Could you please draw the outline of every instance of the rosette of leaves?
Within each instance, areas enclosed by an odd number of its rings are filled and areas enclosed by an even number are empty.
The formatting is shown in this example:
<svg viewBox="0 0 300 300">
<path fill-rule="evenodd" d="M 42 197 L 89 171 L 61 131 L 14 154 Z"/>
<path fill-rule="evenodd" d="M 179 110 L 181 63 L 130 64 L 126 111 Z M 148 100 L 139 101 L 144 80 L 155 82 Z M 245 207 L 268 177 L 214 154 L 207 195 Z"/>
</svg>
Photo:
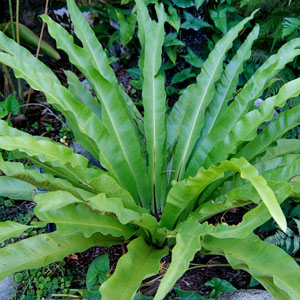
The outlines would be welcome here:
<svg viewBox="0 0 300 300">
<path fill-rule="evenodd" d="M 157 19 L 151 19 L 143 1 L 137 0 L 136 5 L 141 51 L 139 63 L 143 81 L 143 116 L 118 83 L 104 51 L 73 0 L 67 0 L 76 37 L 81 41 L 81 46 L 76 45 L 71 35 L 47 16 L 41 17 L 48 25 L 49 32 L 56 40 L 57 46 L 68 54 L 70 60 L 86 77 L 93 89 L 95 98 L 81 85 L 75 75 L 68 71 L 69 88 L 64 87 L 50 69 L 4 34 L 0 34 L 0 61 L 13 68 L 16 76 L 26 79 L 31 86 L 45 94 L 48 102 L 65 115 L 77 141 L 100 161 L 102 168 L 90 167 L 87 159 L 63 145 L 42 137 L 32 136 L 11 127 L 4 121 L 0 121 L 0 148 L 14 152 L 15 157 L 30 160 L 34 166 L 43 167 L 44 173 L 18 162 L 0 161 L 0 169 L 5 175 L 0 178 L 1 196 L 15 195 L 10 190 L 18 190 L 15 198 L 22 199 L 22 194 L 36 203 L 35 214 L 43 223 L 24 225 L 11 222 L 1 222 L 1 241 L 17 236 L 31 226 L 42 226 L 46 223 L 56 223 L 57 232 L 38 235 L 7 246 L 0 250 L 0 279 L 12 273 L 49 264 L 75 252 L 83 251 L 93 246 L 109 246 L 126 243 L 128 252 L 120 258 L 114 273 L 99 289 L 104 300 L 133 299 L 143 279 L 158 273 L 161 259 L 172 249 L 171 263 L 159 286 L 154 299 L 163 299 L 187 268 L 196 253 L 224 255 L 233 268 L 245 269 L 279 300 L 300 299 L 300 270 L 296 262 L 280 248 L 260 240 L 252 231 L 273 217 L 282 230 L 286 231 L 286 221 L 279 205 L 289 196 L 298 197 L 300 190 L 297 176 L 300 166 L 300 141 L 284 138 L 285 134 L 300 122 L 300 106 L 284 111 L 258 134 L 258 127 L 272 119 L 274 108 L 282 107 L 288 99 L 295 97 L 300 93 L 300 79 L 293 80 L 283 85 L 276 95 L 268 98 L 257 108 L 252 104 L 263 92 L 269 81 L 300 53 L 300 39 L 291 40 L 261 66 L 237 94 L 236 88 L 243 64 L 250 56 L 252 45 L 259 33 L 259 26 L 255 26 L 230 62 L 224 66 L 224 60 L 227 52 L 253 14 L 235 26 L 219 41 L 203 65 L 196 82 L 185 89 L 168 115 L 164 79 L 161 73 L 161 59 L 166 15 L 162 4 L 155 6 Z M 239 224 L 230 226 L 225 223 L 211 224 L 210 217 L 234 208 L 246 206 L 248 210 Z M 46 193 L 38 193 L 36 188 L 50 191 Z"/>
</svg>

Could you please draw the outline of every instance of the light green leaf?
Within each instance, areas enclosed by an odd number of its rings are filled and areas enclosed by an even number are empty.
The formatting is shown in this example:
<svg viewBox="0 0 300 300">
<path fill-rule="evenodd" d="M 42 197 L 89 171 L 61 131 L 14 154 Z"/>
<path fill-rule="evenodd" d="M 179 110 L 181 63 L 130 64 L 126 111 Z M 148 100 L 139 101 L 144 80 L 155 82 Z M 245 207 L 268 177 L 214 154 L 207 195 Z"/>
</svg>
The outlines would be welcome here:
<svg viewBox="0 0 300 300">
<path fill-rule="evenodd" d="M 113 178 L 107 174 L 101 174 L 97 176 L 92 176 L 91 181 L 89 181 L 89 184 L 99 193 L 105 193 L 107 197 L 112 198 L 120 198 L 132 209 L 138 209 L 138 211 L 147 212 L 147 210 L 135 204 L 134 200 L 130 193 L 116 182 L 114 178 Z"/>
<path fill-rule="evenodd" d="M 64 71 L 67 76 L 68 84 L 68 88 L 76 100 L 88 106 L 95 114 L 98 118 L 100 120 L 102 119 L 101 112 L 101 106 L 97 99 L 93 97 L 89 90 L 87 89 L 73 72 L 69 71 Z"/>
<path fill-rule="evenodd" d="M 9 151 L 16 150 L 29 156 L 35 158 L 43 163 L 49 164 L 50 166 L 54 166 L 58 173 L 62 173 L 66 177 L 72 180 L 76 181 L 80 180 L 82 181 L 86 181 L 87 175 L 85 174 L 88 164 L 88 160 L 84 157 L 80 155 L 75 153 L 69 148 L 61 144 L 56 143 L 49 140 L 36 140 L 31 137 L 20 137 L 0 136 L 0 148 L 4 149 Z"/>
<path fill-rule="evenodd" d="M 30 228 L 32 227 L 25 225 L 10 221 L 5 221 L 7 222 L 0 222 L 0 243 L 1 243 L 6 240 L 13 237 L 17 237 L 23 233 L 25 231 Z"/>
<path fill-rule="evenodd" d="M 205 116 L 205 124 L 200 137 L 197 143 L 197 145 L 201 144 L 205 136 L 210 132 L 216 121 L 221 116 L 224 111 L 229 100 L 231 100 L 236 90 L 240 75 L 243 70 L 243 66 L 244 62 L 250 58 L 251 53 L 251 49 L 253 42 L 257 39 L 259 32 L 259 27 L 257 24 L 252 31 L 248 36 L 246 40 L 239 49 L 228 65 L 227 65 L 218 85 L 215 96 L 210 105 Z"/>
<path fill-rule="evenodd" d="M 142 98 L 144 110 L 144 122 L 146 145 L 149 160 L 148 165 L 148 171 L 150 180 L 151 188 L 153 192 L 156 203 L 152 203 L 152 208 L 157 207 L 160 211 L 164 205 L 167 180 L 165 171 L 166 167 L 166 149 L 165 145 L 166 137 L 166 127 L 165 123 L 166 109 L 166 96 L 164 86 L 165 85 L 163 76 L 160 73 L 162 49 L 164 41 L 164 29 L 165 17 L 164 8 L 162 4 L 156 7 L 158 18 L 158 22 L 153 21 L 148 14 L 146 6 L 140 1 L 136 1 L 138 16 L 139 14 L 138 23 L 143 22 L 147 31 L 144 43 L 145 52 L 143 64 L 143 85 Z"/>
<path fill-rule="evenodd" d="M 244 141 L 249 141 L 253 139 L 257 136 L 256 133 L 260 125 L 272 119 L 275 108 L 279 107 L 283 107 L 288 99 L 298 96 L 300 93 L 300 79 L 296 79 L 287 83 L 281 87 L 277 95 L 266 99 L 259 107 L 258 109 L 255 109 L 249 112 L 238 122 L 236 124 L 230 133 L 226 136 L 224 136 L 222 141 L 215 144 L 210 152 L 207 157 L 204 165 L 206 167 L 212 163 L 214 164 L 218 163 L 227 158 L 230 154 L 235 152 L 239 144 Z"/>
<path fill-rule="evenodd" d="M 237 225 L 228 225 L 226 222 L 218 224 L 215 226 L 206 222 L 202 224 L 201 223 L 202 231 L 203 232 L 218 238 L 245 238 L 257 228 L 262 225 L 270 219 L 270 215 L 267 208 L 263 202 L 256 207 L 252 209 L 244 215 L 242 221 Z M 291 196 L 293 191 L 291 184 L 280 182 L 272 182 L 268 182 L 276 194 L 277 199 L 280 205 L 287 197 Z M 214 206 L 204 205 L 190 215 L 193 218 L 197 219 L 198 221 L 202 221 L 208 218 L 210 215 L 214 215 L 223 211 L 219 205 Z"/>
<path fill-rule="evenodd" d="M 300 110 L 300 105 L 298 105 L 294 108 L 286 111 L 279 114 L 276 119 L 272 121 L 270 125 L 268 126 L 258 135 L 250 142 L 243 147 L 235 156 L 239 157 L 242 156 L 246 158 L 246 159 L 250 161 L 265 150 L 271 143 L 279 139 L 287 132 L 291 129 L 300 124 L 299 118 Z"/>
<path fill-rule="evenodd" d="M 150 240 L 159 246 L 165 242 L 167 233 L 164 229 L 159 228 L 156 218 L 154 216 L 150 215 L 148 211 L 144 211 L 139 206 L 134 206 L 123 199 L 117 198 L 108 198 L 103 194 L 99 194 L 96 196 L 88 199 L 89 205 L 94 209 L 100 212 L 111 213 L 115 214 L 118 219 L 122 224 L 126 224 L 130 223 L 138 226 L 146 231 L 146 237 L 149 232 L 150 236 Z"/>
<path fill-rule="evenodd" d="M 271 146 L 266 149 L 266 153 L 261 160 L 264 161 L 280 156 L 291 153 L 300 153 L 300 140 L 294 139 L 281 139 L 277 141 L 275 146 Z"/>
<path fill-rule="evenodd" d="M 7 53 L 13 56 L 15 55 L 16 56 L 21 60 L 25 61 L 29 64 L 34 63 L 36 71 L 45 75 L 47 75 L 47 77 L 51 77 L 51 79 L 54 83 L 59 84 L 60 84 L 60 82 L 53 72 L 44 64 L 40 62 L 36 64 L 36 60 L 29 50 L 25 48 L 20 46 L 12 39 L 8 38 L 5 34 L 0 31 L 0 48 Z"/>
<path fill-rule="evenodd" d="M 113 238 L 109 236 L 104 236 L 100 234 L 96 234 L 87 239 L 82 234 L 78 233 L 67 235 L 61 235 L 56 232 L 48 234 L 44 234 L 29 238 L 0 249 L 0 280 L 2 280 L 11 274 L 26 269 L 32 269 L 41 267 L 62 259 L 66 256 L 70 254 L 83 251 L 94 246 L 104 246 L 109 247 L 113 245 L 121 244 L 122 240 L 117 238 Z"/>
<path fill-rule="evenodd" d="M 70 93 L 63 86 L 54 84 L 53 80 L 46 75 L 36 72 L 35 65 L 39 66 L 38 60 L 33 60 L 32 64 L 28 65 L 14 57 L 13 58 L 3 53 L 0 53 L 0 59 L 3 58 L 7 64 L 14 68 L 16 76 L 25 78 L 34 88 L 41 90 L 47 95 L 48 102 L 59 106 L 63 113 L 67 116 L 68 122 L 71 122 L 73 131 L 76 137 L 84 147 L 96 157 L 100 157 L 101 164 L 108 169 L 115 178 L 125 186 L 126 186 L 131 193 L 136 196 L 136 201 L 138 202 L 134 180 L 127 171 L 125 159 L 122 159 L 122 154 L 116 141 L 110 135 L 107 130 L 91 110 L 87 107 L 75 101 Z M 17 50 L 19 46 L 16 43 Z M 29 78 L 28 74 L 32 74 Z M 54 90 L 56 94 L 52 94 Z M 133 150 L 131 153 L 135 153 Z"/>
<path fill-rule="evenodd" d="M 260 240 L 258 236 L 251 234 L 243 239 L 217 239 L 210 236 L 206 236 L 203 241 L 203 248 L 217 254 L 224 253 L 228 261 L 234 269 L 243 269 L 250 273 L 254 277 L 271 293 L 275 300 L 292 300 L 300 298 L 300 289 L 299 285 L 300 275 L 300 269 L 294 259 L 287 254 L 281 249 L 271 244 L 266 243 Z"/>
<path fill-rule="evenodd" d="M 0 136 L 10 136 L 17 137 L 19 136 L 32 137 L 36 139 L 47 139 L 47 138 L 36 136 L 31 136 L 31 135 L 27 133 L 17 129 L 10 126 L 9 125 L 7 121 L 1 120 L 0 121 Z M 1 38 L 1 33 L 0 35 L 0 40 Z"/>
<path fill-rule="evenodd" d="M 120 223 L 125 224 L 129 223 L 131 221 L 140 217 L 141 213 L 137 211 L 132 210 L 128 208 L 126 208 L 126 203 L 123 204 L 123 203 L 122 199 L 118 198 L 107 198 L 105 194 L 103 193 L 102 193 L 88 199 L 88 201 L 91 207 L 96 210 L 102 212 L 115 214 L 120 222 Z"/>
<path fill-rule="evenodd" d="M 70 204 L 79 203 L 84 203 L 83 201 L 77 198 L 70 193 L 63 191 L 57 191 L 55 192 L 49 192 L 37 195 L 34 199 L 34 202 L 38 203 L 37 204 L 37 210 L 42 213 L 48 211 L 50 211 L 56 209 L 62 208 Z"/>
<path fill-rule="evenodd" d="M 70 16 L 73 23 L 76 36 L 82 41 L 83 47 L 90 55 L 92 59 L 91 63 L 95 68 L 113 87 L 118 95 L 118 99 L 113 100 L 113 106 L 115 102 L 119 102 L 124 110 L 127 110 L 138 128 L 137 131 L 139 130 L 143 133 L 143 119 L 141 114 L 136 107 L 133 102 L 128 95 L 127 95 L 122 87 L 118 85 L 118 82 L 113 70 L 107 60 L 106 54 L 98 40 L 93 30 L 88 23 L 76 5 L 75 0 L 69 0 L 67 1 L 69 12 L 70 10 Z M 93 86 L 93 81 L 92 81 L 94 74 L 90 76 L 92 77 L 86 76 L 92 86 Z M 88 68 L 90 61 L 88 65 L 86 61 L 83 67 Z M 94 89 L 94 91 L 99 93 L 99 90 Z M 122 104 L 126 103 L 126 107 Z M 86 72 L 81 72 L 84 74 Z"/>
<path fill-rule="evenodd" d="M 74 186 L 68 181 L 60 178 L 56 178 L 52 175 L 48 173 L 42 173 L 38 170 L 25 169 L 24 164 L 17 162 L 4 162 L 0 155 L 0 170 L 8 176 L 15 178 L 18 187 L 14 191 L 18 191 L 22 185 L 25 187 L 29 184 L 27 194 L 24 189 L 20 195 L 23 200 L 32 200 L 32 196 L 36 190 L 36 188 L 32 192 L 33 186 L 42 189 L 46 190 L 53 191 L 61 190 L 69 192 L 75 196 L 80 198 L 84 200 L 94 195 L 92 194 L 94 193 L 84 190 L 85 186 L 81 185 L 82 189 Z M 14 190 L 12 188 L 12 193 Z"/>
<path fill-rule="evenodd" d="M 53 78 L 51 70 L 46 71 L 42 70 L 44 73 L 39 73 L 39 66 L 41 62 L 33 57 L 32 58 L 29 65 L 17 57 L 13 57 L 4 53 L 0 53 L 0 61 L 5 61 L 5 63 L 14 69 L 16 77 L 26 79 L 30 85 L 36 89 L 44 92 L 47 97 L 47 101 L 63 112 L 73 130 L 74 134 L 79 143 L 96 157 L 99 157 L 99 150 L 95 141 L 106 139 L 108 134 L 103 126 L 91 110 L 87 106 L 75 101 L 69 91 L 60 84 L 57 84 Z M 108 169 L 112 169 L 108 163 L 108 167 L 106 157 L 100 151 L 100 156 L 104 161 L 103 165 L 107 166 Z M 103 135 L 99 136 L 98 131 L 102 131 Z M 110 152 L 113 145 L 112 142 L 110 145 Z M 16 49 L 21 46 L 16 44 Z M 105 150 L 105 146 L 100 148 Z M 97 135 L 96 132 L 95 127 L 97 127 Z M 91 139 L 92 136 L 94 140 Z"/>
<path fill-rule="evenodd" d="M 127 244 L 128 252 L 119 259 L 115 272 L 100 288 L 100 292 L 103 300 L 119 299 L 120 300 L 129 300 L 134 298 L 135 294 L 143 280 L 155 274 L 159 271 L 160 261 L 163 256 L 167 255 L 168 249 L 157 250 L 152 248 L 146 244 L 142 237 L 140 237 Z"/>
<path fill-rule="evenodd" d="M 201 246 L 200 240 L 201 232 L 201 228 L 197 221 L 190 219 L 183 223 L 182 223 L 178 230 L 176 237 L 176 244 L 172 251 L 171 263 L 159 286 L 158 290 L 153 300 L 162 300 L 172 288 L 176 282 L 184 273 L 188 269 L 190 261 L 193 260 L 195 253 L 200 250 Z"/>
<path fill-rule="evenodd" d="M 180 98 L 174 106 L 167 120 L 167 148 L 171 148 L 176 144 L 173 160 L 168 169 L 172 170 L 170 175 L 171 179 L 182 179 L 184 174 L 186 165 L 204 124 L 204 116 L 206 108 L 213 99 L 215 92 L 215 83 L 220 79 L 223 68 L 223 62 L 226 53 L 231 47 L 233 42 L 246 23 L 253 18 L 254 12 L 250 17 L 245 19 L 233 28 L 216 45 L 203 65 L 201 72 L 197 78 L 197 83 L 191 85 L 185 90 Z"/>
<path fill-rule="evenodd" d="M 16 200 L 27 200 L 32 201 L 36 190 L 35 186 L 17 179 L 6 176 L 0 176 L 0 196 L 5 197 Z"/>
<path fill-rule="evenodd" d="M 243 183 L 237 186 L 227 187 L 221 186 L 218 194 L 220 199 L 214 197 L 214 195 L 209 196 L 206 202 L 200 205 L 191 215 L 195 218 L 200 222 L 202 222 L 215 215 L 236 207 L 241 207 L 250 203 L 255 203 L 259 205 L 253 209 L 257 212 L 250 213 L 252 210 L 249 212 L 249 217 L 246 217 L 248 213 L 244 215 L 244 221 L 252 219 L 263 223 L 270 218 L 269 214 L 264 204 L 259 204 L 260 197 L 257 192 L 250 183 L 243 184 Z M 280 204 L 288 197 L 292 194 L 292 188 L 291 184 L 283 182 L 269 180 L 268 184 L 271 188 L 275 194 L 276 198 Z M 246 227 L 244 223 L 243 222 L 238 225 L 238 227 Z M 251 232 L 252 225 L 248 224 Z M 258 208 L 262 206 L 264 208 Z"/>
<path fill-rule="evenodd" d="M 277 54 L 273 55 L 257 70 L 231 104 L 226 109 L 219 120 L 215 124 L 208 135 L 202 140 L 201 144 L 194 153 L 189 163 L 189 170 L 188 174 L 193 175 L 196 173 L 200 166 L 203 166 L 204 162 L 214 145 L 218 142 L 223 141 L 224 137 L 228 134 L 237 123 L 240 118 L 244 115 L 248 108 L 262 93 L 268 82 L 279 72 L 284 68 L 287 63 L 292 61 L 296 56 L 300 54 L 300 50 L 296 50 L 294 49 L 300 46 L 300 39 L 294 39 L 280 48 Z M 250 159 L 247 156 L 246 159 Z"/>
<path fill-rule="evenodd" d="M 165 226 L 167 228 L 172 229 L 179 217 L 186 208 L 195 205 L 195 202 L 202 191 L 211 183 L 224 176 L 224 171 L 232 170 L 239 172 L 241 177 L 250 181 L 253 186 L 256 190 L 267 207 L 271 215 L 282 229 L 286 231 L 286 220 L 273 192 L 267 184 L 266 180 L 261 176 L 259 176 L 257 170 L 243 158 L 238 159 L 232 159 L 229 161 L 224 161 L 218 166 L 212 166 L 207 170 L 201 168 L 195 177 L 190 177 L 186 180 L 175 183 L 168 194 L 167 203 L 161 219 L 161 226 Z"/>
<path fill-rule="evenodd" d="M 78 110 L 78 105 L 74 105 L 72 96 L 65 91 L 60 82 L 51 70 L 28 51 L 12 40 L 8 38 L 0 31 L 0 48 L 10 54 L 0 53 L 0 60 L 14 69 L 15 75 L 18 78 L 23 78 L 34 88 L 44 92 L 47 97 L 48 102 L 54 105 L 58 109 L 64 113 L 69 124 L 72 128 L 76 139 L 90 152 L 96 157 L 98 157 L 98 152 L 97 147 L 93 141 L 89 137 L 89 135 L 85 135 L 82 131 L 82 127 L 89 131 L 91 129 L 86 127 L 86 116 L 84 122 L 79 128 L 78 124 L 86 113 L 86 108 L 81 106 Z M 90 114 L 89 119 L 93 120 L 93 113 Z M 76 111 L 76 118 L 74 115 L 74 108 Z"/>
<path fill-rule="evenodd" d="M 43 16 L 43 20 L 48 24 L 49 33 L 56 39 L 58 48 L 60 48 L 67 53 L 71 62 L 85 75 L 101 102 L 102 114 L 103 123 L 109 131 L 110 139 L 109 145 L 103 145 L 100 150 L 104 152 L 103 147 L 108 148 L 112 143 L 115 145 L 117 154 L 111 150 L 107 153 L 114 154 L 112 159 L 109 160 L 110 165 L 115 164 L 114 168 L 107 166 L 105 161 L 104 166 L 129 190 L 134 197 L 137 203 L 139 202 L 138 196 L 145 207 L 149 207 L 151 202 L 151 197 L 149 182 L 146 167 L 146 161 L 140 143 L 137 130 L 124 103 L 124 99 L 120 90 L 111 77 L 112 70 L 104 76 L 98 69 L 95 69 L 95 65 L 101 62 L 94 57 L 97 55 L 94 51 L 100 47 L 97 39 L 86 33 L 91 31 L 87 27 L 85 32 L 80 31 L 88 25 L 73 1 L 68 1 L 71 16 L 73 14 L 75 30 L 80 37 L 85 48 L 84 49 L 74 44 L 73 37 L 61 26 L 54 22 L 48 16 Z M 104 140 L 104 136 L 97 135 L 97 139 Z M 92 60 L 88 59 L 91 54 Z M 96 66 L 100 68 L 102 65 Z M 92 138 L 96 141 L 96 137 Z"/>
<path fill-rule="evenodd" d="M 112 235 L 112 236 L 129 238 L 134 234 L 135 230 L 132 226 L 120 224 L 117 220 L 109 216 L 99 214 L 90 210 L 86 205 L 80 204 L 71 204 L 58 209 L 53 205 L 53 210 L 44 210 L 49 208 L 45 208 L 41 200 L 35 208 L 35 213 L 38 218 L 47 223 L 55 223 L 57 227 L 58 232 L 64 235 L 74 233 L 79 231 L 83 233 L 85 237 L 89 237 L 93 234 L 99 232 L 105 235 Z M 57 201 L 58 203 L 64 201 Z"/>
</svg>

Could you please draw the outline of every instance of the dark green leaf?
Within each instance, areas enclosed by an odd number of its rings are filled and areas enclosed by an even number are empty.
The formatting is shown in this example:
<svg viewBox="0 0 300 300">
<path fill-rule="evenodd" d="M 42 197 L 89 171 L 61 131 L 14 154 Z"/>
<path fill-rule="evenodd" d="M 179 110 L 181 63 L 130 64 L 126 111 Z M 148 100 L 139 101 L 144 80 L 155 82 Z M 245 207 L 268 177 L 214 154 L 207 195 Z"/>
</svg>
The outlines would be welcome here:
<svg viewBox="0 0 300 300">
<path fill-rule="evenodd" d="M 229 282 L 225 280 L 223 280 L 219 278 L 213 277 L 210 281 L 205 283 L 206 286 L 209 286 L 214 288 L 210 295 L 210 297 L 215 297 L 219 296 L 219 295 L 227 292 L 236 291 L 236 288 Z"/>
<path fill-rule="evenodd" d="M 191 72 L 191 67 L 185 69 L 180 72 L 176 73 L 173 77 L 171 81 L 171 84 L 174 84 L 182 82 L 188 79 L 196 76 L 197 75 Z"/>
<path fill-rule="evenodd" d="M 204 21 L 195 17 L 191 14 L 186 11 L 184 11 L 184 15 L 186 19 L 186 20 L 181 26 L 181 28 L 188 29 L 198 30 L 201 28 L 207 27 L 211 27 L 211 25 Z"/>
<path fill-rule="evenodd" d="M 187 62 L 193 66 L 197 68 L 201 68 L 203 64 L 204 61 L 198 56 L 189 48 L 187 48 L 188 54 L 182 56 L 186 61 Z"/>
<path fill-rule="evenodd" d="M 120 36 L 121 42 L 125 45 L 127 45 L 131 40 L 133 36 L 135 30 L 136 20 L 136 15 L 134 14 L 131 15 L 126 18 L 124 14 L 120 11 L 117 11 L 118 22 L 120 27 Z"/>
<path fill-rule="evenodd" d="M 12 95 L 14 94 L 10 94 L 6 99 L 5 101 L 6 105 L 6 108 L 7 112 L 14 114 L 12 115 L 17 115 L 19 112 L 20 107 L 19 104 L 18 100 Z"/>
<path fill-rule="evenodd" d="M 197 10 L 200 8 L 205 1 L 206 0 L 195 0 L 195 5 Z"/>
<path fill-rule="evenodd" d="M 177 33 L 175 32 L 174 32 L 167 34 L 165 37 L 164 41 L 164 45 L 165 47 L 176 46 L 185 46 L 185 44 L 181 41 L 177 39 Z"/>
<path fill-rule="evenodd" d="M 173 4 L 177 6 L 182 8 L 186 8 L 190 7 L 194 5 L 194 1 L 192 0 L 172 0 Z"/>
<path fill-rule="evenodd" d="M 108 272 L 110 267 L 109 264 L 109 258 L 107 253 L 100 256 L 93 260 L 93 261 L 89 267 L 87 274 L 86 280 L 86 284 L 89 291 L 94 285 L 95 285 L 99 283 L 103 284 L 106 279 L 106 275 Z"/>
<path fill-rule="evenodd" d="M 0 118 L 3 118 L 8 115 L 8 111 L 6 109 L 6 102 L 4 101 L 0 103 Z"/>
<path fill-rule="evenodd" d="M 201 296 L 198 292 L 190 291 L 181 290 L 180 287 L 175 287 L 174 290 L 177 295 L 178 296 L 183 300 L 207 300 L 207 298 L 203 296 Z"/>
<path fill-rule="evenodd" d="M 134 298 L 134 300 L 151 300 L 154 299 L 150 296 L 147 296 L 140 293 L 137 293 Z"/>
<path fill-rule="evenodd" d="M 178 32 L 180 28 L 180 17 L 179 17 L 176 9 L 171 5 L 169 5 L 168 9 L 169 15 L 167 15 L 167 22 Z"/>
</svg>

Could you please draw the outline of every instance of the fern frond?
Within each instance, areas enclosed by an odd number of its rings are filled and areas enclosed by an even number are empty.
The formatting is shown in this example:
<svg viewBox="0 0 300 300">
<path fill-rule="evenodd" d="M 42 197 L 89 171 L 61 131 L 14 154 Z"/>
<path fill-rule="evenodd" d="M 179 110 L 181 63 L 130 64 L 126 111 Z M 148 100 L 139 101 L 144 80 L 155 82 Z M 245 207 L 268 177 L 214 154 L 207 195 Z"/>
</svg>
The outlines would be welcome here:
<svg viewBox="0 0 300 300">
<path fill-rule="evenodd" d="M 253 51 L 249 60 L 249 62 L 251 62 L 255 64 L 260 64 L 260 65 L 264 63 L 269 57 L 268 53 L 262 50 L 258 50 L 258 49 L 254 51 Z"/>
<path fill-rule="evenodd" d="M 282 85 L 283 85 L 291 80 L 295 78 L 295 75 L 291 68 L 287 68 L 283 70 L 270 82 L 270 83 L 265 93 L 265 98 L 267 98 L 273 96 L 278 93 L 278 92 Z"/>
<path fill-rule="evenodd" d="M 290 228 L 288 226 L 286 233 L 280 230 L 277 230 L 275 234 L 266 238 L 264 241 L 268 243 L 270 243 L 280 247 L 285 250 L 288 254 L 292 255 L 299 251 L 300 249 L 300 235 L 299 237 L 300 229 L 300 220 L 294 219 L 295 222 L 297 227 L 298 235 Z"/>
<path fill-rule="evenodd" d="M 299 34 L 300 26 L 300 17 L 296 18 L 290 18 L 286 17 L 288 18 L 284 18 L 284 20 L 282 24 L 282 33 L 281 37 L 284 38 L 291 35 L 297 35 Z"/>
</svg>

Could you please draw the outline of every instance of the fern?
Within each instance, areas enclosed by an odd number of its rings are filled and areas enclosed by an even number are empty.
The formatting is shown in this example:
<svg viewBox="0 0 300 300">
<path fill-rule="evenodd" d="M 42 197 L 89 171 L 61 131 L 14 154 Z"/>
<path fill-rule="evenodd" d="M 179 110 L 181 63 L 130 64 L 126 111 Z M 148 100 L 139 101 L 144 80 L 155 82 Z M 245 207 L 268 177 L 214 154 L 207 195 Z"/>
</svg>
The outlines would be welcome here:
<svg viewBox="0 0 300 300">
<path fill-rule="evenodd" d="M 281 87 L 283 85 L 289 81 L 295 78 L 295 75 L 292 69 L 288 68 L 287 68 L 283 70 L 270 82 L 269 86 L 266 91 L 264 96 L 267 98 L 277 94 L 277 93 Z"/>
<path fill-rule="evenodd" d="M 261 65 L 262 64 L 269 58 L 269 54 L 266 52 L 262 50 L 260 50 L 256 49 L 258 50 L 253 51 L 249 60 L 249 62 L 253 62 L 252 63 Z"/>
<path fill-rule="evenodd" d="M 240 2 L 236 1 L 236 5 L 240 5 L 242 13 L 246 15 L 259 7 L 260 11 L 257 15 L 255 20 L 261 25 L 260 37 L 264 39 L 264 49 L 266 46 L 265 42 L 271 41 L 271 51 L 274 47 L 279 41 L 285 40 L 286 41 L 299 36 L 300 24 L 300 18 L 298 17 L 300 12 L 300 8 L 299 1 L 291 0 L 286 0 L 282 1 L 278 0 L 244 0 Z"/>
<path fill-rule="evenodd" d="M 289 17 L 285 18 L 283 23 L 282 24 L 282 36 L 280 37 L 284 38 L 288 36 L 294 36 L 294 37 L 298 36 L 300 28 L 300 17 L 296 18 L 287 18 Z"/>
<path fill-rule="evenodd" d="M 292 219 L 295 221 L 298 233 L 297 235 L 292 229 L 288 227 L 286 233 L 280 230 L 277 230 L 275 234 L 265 239 L 265 242 L 267 242 L 275 245 L 280 247 L 285 250 L 288 254 L 293 255 L 300 249 L 300 238 L 299 233 L 300 235 L 300 220 L 296 219 Z"/>
</svg>

